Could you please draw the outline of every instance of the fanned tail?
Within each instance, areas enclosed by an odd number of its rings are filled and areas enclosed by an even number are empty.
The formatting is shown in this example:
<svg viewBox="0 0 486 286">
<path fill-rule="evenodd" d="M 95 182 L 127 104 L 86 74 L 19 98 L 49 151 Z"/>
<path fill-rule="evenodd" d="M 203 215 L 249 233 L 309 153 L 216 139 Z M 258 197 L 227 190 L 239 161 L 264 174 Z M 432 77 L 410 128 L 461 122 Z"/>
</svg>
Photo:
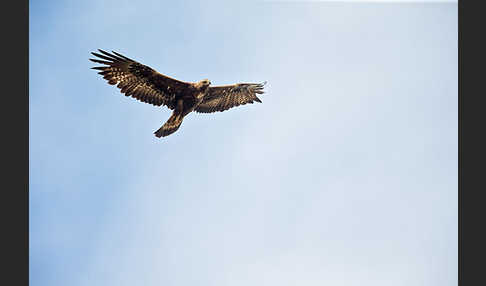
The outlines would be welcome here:
<svg viewBox="0 0 486 286">
<path fill-rule="evenodd" d="M 183 116 L 180 116 L 174 113 L 172 115 L 164 125 L 156 131 L 154 133 L 157 138 L 168 136 L 178 130 L 183 120 Z"/>
</svg>

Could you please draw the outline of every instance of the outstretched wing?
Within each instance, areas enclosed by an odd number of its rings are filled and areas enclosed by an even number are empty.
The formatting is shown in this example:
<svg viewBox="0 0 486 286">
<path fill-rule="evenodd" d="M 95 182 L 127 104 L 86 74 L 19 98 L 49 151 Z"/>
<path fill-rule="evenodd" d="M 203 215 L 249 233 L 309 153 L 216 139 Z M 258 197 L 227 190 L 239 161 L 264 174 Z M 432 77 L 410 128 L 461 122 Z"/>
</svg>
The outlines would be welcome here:
<svg viewBox="0 0 486 286">
<path fill-rule="evenodd" d="M 200 104 L 196 107 L 195 111 L 202 113 L 210 113 L 220 111 L 224 111 L 237 106 L 255 102 L 262 102 L 255 94 L 264 94 L 263 88 L 266 82 L 262 83 L 242 83 L 231 85 L 209 87 L 208 93 Z"/>
<path fill-rule="evenodd" d="M 140 101 L 158 106 L 165 105 L 171 109 L 175 108 L 176 103 L 175 96 L 182 94 L 186 89 L 191 87 L 190 83 L 180 81 L 161 74 L 149 67 L 144 65 L 113 51 L 111 54 L 102 50 L 98 50 L 101 54 L 93 52 L 91 53 L 100 59 L 89 59 L 96 63 L 104 64 L 104 66 L 95 67 L 91 68 L 100 71 L 98 73 L 112 85 L 116 84 L 126 96 L 130 96 Z"/>
</svg>

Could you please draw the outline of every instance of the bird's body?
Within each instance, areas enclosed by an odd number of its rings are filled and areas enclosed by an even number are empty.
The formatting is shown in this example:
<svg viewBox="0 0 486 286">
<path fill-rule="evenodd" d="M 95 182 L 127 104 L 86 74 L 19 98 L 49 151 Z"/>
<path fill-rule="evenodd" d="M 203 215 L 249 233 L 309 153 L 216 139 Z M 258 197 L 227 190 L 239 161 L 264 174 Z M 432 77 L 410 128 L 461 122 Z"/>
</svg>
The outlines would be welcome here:
<svg viewBox="0 0 486 286">
<path fill-rule="evenodd" d="M 173 111 L 172 115 L 162 127 L 154 132 L 157 137 L 167 136 L 178 130 L 185 116 L 191 112 L 210 113 L 218 111 L 224 111 L 230 108 L 254 102 L 262 102 L 255 94 L 262 94 L 264 84 L 246 83 L 212 87 L 210 81 L 206 79 L 193 83 L 180 81 L 161 74 L 146 66 L 115 52 L 111 54 L 100 49 L 100 53 L 91 53 L 99 58 L 89 60 L 106 65 L 99 67 L 93 67 L 112 85 L 117 85 L 126 96 L 132 96 L 138 100 L 158 106 L 164 105 Z"/>
</svg>

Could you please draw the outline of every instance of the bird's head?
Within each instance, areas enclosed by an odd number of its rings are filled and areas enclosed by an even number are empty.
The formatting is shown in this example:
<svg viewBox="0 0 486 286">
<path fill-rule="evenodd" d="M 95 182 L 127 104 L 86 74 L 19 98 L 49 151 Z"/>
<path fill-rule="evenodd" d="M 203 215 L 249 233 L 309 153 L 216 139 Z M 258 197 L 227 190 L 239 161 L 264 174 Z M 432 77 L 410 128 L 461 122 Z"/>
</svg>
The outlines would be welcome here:
<svg viewBox="0 0 486 286">
<path fill-rule="evenodd" d="M 197 87 L 201 90 L 204 90 L 208 88 L 211 83 L 208 79 L 204 79 L 202 80 L 197 83 Z"/>
</svg>

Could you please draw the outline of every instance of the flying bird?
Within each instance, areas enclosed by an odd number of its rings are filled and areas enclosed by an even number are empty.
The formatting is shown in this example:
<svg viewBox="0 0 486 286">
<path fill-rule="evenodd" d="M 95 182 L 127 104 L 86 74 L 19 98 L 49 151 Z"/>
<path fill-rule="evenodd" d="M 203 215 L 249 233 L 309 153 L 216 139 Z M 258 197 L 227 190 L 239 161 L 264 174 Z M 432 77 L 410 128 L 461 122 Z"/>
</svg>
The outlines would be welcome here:
<svg viewBox="0 0 486 286">
<path fill-rule="evenodd" d="M 163 105 L 174 111 L 169 119 L 154 133 L 156 137 L 165 137 L 178 130 L 185 116 L 193 111 L 205 113 L 221 112 L 237 106 L 255 102 L 262 102 L 256 95 L 264 93 L 263 89 L 266 82 L 260 83 L 239 83 L 230 85 L 212 86 L 208 79 L 204 79 L 196 83 L 186 82 L 178 80 L 162 74 L 147 66 L 113 51 L 109 53 L 100 49 L 98 53 L 94 52 L 90 53 L 98 58 L 89 60 L 104 66 L 92 67 L 111 85 L 116 85 L 122 93 L 143 102 L 158 106 Z"/>
</svg>

